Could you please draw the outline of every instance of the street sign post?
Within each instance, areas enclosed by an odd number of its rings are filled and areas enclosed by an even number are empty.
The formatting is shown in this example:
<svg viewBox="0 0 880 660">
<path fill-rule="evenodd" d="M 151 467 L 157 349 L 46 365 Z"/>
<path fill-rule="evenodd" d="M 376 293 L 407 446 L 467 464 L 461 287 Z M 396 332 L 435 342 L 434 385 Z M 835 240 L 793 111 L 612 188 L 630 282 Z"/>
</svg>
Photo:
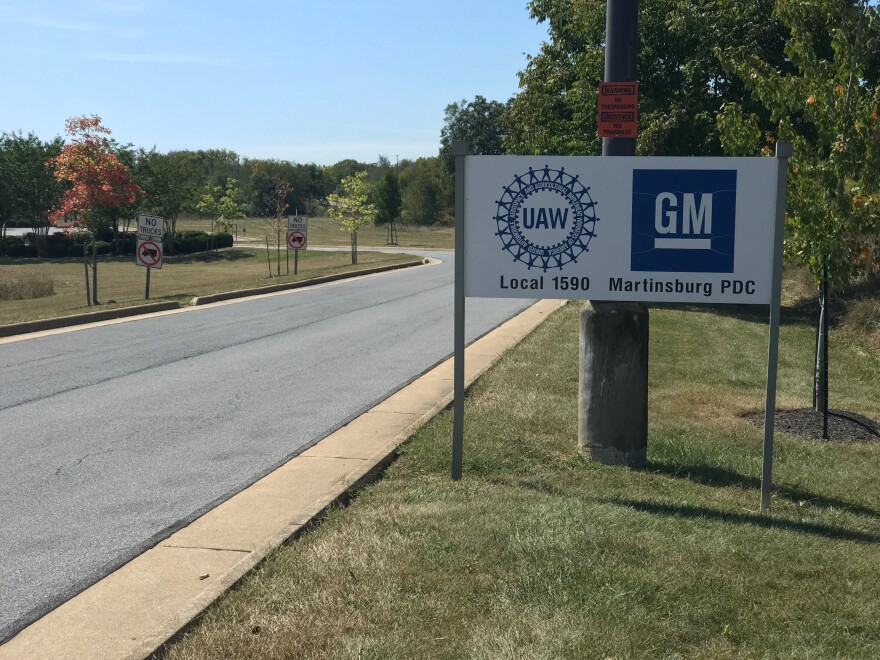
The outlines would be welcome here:
<svg viewBox="0 0 880 660">
<path fill-rule="evenodd" d="M 292 216 L 288 216 L 288 221 L 287 244 L 288 250 L 294 250 L 294 274 L 298 273 L 298 251 L 307 249 L 308 216 L 303 216 L 296 215 Z"/>
<path fill-rule="evenodd" d="M 145 300 L 150 299 L 150 288 L 151 270 L 155 268 L 162 269 L 163 251 L 164 219 L 158 216 L 144 215 L 138 215 L 136 220 L 137 224 L 137 241 L 135 255 L 135 261 L 137 265 L 146 267 L 145 290 Z"/>
</svg>

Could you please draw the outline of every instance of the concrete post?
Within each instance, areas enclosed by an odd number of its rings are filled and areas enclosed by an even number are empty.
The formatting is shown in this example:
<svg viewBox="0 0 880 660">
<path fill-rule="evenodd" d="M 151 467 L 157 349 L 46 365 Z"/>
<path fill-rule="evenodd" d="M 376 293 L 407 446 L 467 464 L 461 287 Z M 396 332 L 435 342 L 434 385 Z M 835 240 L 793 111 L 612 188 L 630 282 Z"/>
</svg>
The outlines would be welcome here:
<svg viewBox="0 0 880 660">
<path fill-rule="evenodd" d="M 647 440 L 648 309 L 643 303 L 598 302 L 586 301 L 580 316 L 580 369 L 579 392 L 579 449 L 585 457 L 605 464 L 642 467 L 646 464 Z"/>
<path fill-rule="evenodd" d="M 590 302 L 582 309 L 580 323 L 579 449 L 585 457 L 606 464 L 640 467 L 646 464 L 647 436 L 648 310 L 642 303 Z M 634 82 L 637 76 L 638 46 L 638 0 L 608 0 L 606 7 L 606 42 L 604 78 L 606 82 Z M 636 142 L 635 138 L 603 138 L 603 156 L 631 156 L 635 154 Z"/>
</svg>

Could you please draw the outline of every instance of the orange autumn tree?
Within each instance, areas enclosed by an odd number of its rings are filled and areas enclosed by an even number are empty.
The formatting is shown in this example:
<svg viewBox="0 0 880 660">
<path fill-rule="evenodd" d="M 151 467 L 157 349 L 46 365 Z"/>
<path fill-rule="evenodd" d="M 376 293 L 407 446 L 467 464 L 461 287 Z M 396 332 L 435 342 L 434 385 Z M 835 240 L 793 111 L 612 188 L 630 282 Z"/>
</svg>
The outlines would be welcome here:
<svg viewBox="0 0 880 660">
<path fill-rule="evenodd" d="M 49 215 L 53 224 L 63 217 L 74 216 L 74 226 L 86 228 L 92 235 L 92 301 L 98 305 L 97 282 L 97 251 L 96 238 L 99 231 L 121 215 L 144 194 L 143 190 L 131 180 L 129 168 L 119 160 L 109 136 L 112 132 L 102 125 L 100 116 L 94 115 L 67 119 L 66 128 L 69 142 L 62 147 L 60 154 L 49 161 L 48 165 L 54 168 L 54 175 L 57 180 L 70 186 L 64 193 L 60 205 Z"/>
</svg>

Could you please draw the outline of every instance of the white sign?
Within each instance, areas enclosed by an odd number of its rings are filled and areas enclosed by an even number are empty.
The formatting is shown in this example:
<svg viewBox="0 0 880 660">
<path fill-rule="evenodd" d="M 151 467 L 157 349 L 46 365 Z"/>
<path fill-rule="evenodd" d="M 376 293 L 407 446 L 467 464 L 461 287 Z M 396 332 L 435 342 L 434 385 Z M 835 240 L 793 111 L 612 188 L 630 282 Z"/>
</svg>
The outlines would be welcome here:
<svg viewBox="0 0 880 660">
<path fill-rule="evenodd" d="M 289 249 L 300 250 L 306 249 L 307 245 L 308 216 L 288 216 L 288 222 L 287 243 Z"/>
<path fill-rule="evenodd" d="M 144 267 L 162 269 L 163 249 L 161 240 L 151 240 L 138 238 L 136 249 L 136 264 Z"/>
<path fill-rule="evenodd" d="M 771 302 L 778 163 L 775 158 L 739 158 L 471 156 L 465 158 L 464 253 L 466 297 L 548 298 L 663 302 L 766 304 Z"/>
<path fill-rule="evenodd" d="M 137 233 L 138 237 L 162 239 L 164 235 L 164 219 L 157 216 L 137 215 Z"/>
</svg>

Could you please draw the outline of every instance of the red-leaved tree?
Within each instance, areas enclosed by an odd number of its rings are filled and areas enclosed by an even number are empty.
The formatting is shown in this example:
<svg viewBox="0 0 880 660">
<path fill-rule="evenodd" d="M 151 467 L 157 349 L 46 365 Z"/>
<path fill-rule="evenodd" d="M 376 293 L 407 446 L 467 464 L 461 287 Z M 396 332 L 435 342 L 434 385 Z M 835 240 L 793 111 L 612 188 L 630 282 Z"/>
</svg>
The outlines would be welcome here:
<svg viewBox="0 0 880 660">
<path fill-rule="evenodd" d="M 111 224 L 145 193 L 131 179 L 128 167 L 119 160 L 108 137 L 112 132 L 102 125 L 98 115 L 69 118 L 65 124 L 69 142 L 63 146 L 59 155 L 49 161 L 57 180 L 71 186 L 64 192 L 60 206 L 52 211 L 49 219 L 54 223 L 65 217 L 74 217 L 74 225 L 89 230 L 92 238 L 92 301 L 98 305 L 97 282 L 97 234 L 103 228 Z"/>
</svg>

